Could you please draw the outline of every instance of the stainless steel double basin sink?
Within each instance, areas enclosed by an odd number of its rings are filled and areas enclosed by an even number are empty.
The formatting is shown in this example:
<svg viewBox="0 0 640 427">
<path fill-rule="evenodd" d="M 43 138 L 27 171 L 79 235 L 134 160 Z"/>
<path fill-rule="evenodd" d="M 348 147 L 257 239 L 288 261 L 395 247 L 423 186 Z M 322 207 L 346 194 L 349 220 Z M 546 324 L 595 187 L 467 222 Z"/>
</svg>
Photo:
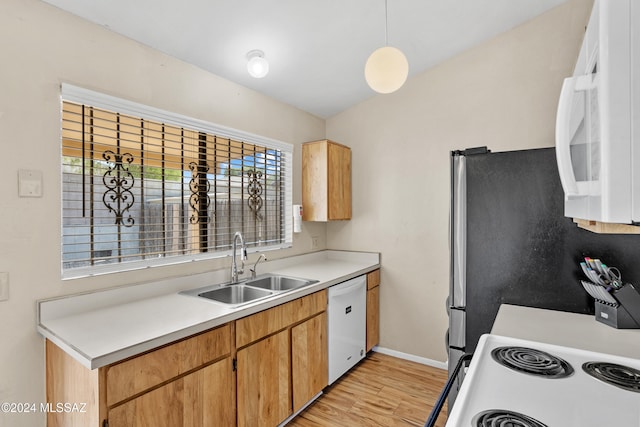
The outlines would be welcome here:
<svg viewBox="0 0 640 427">
<path fill-rule="evenodd" d="M 298 289 L 319 282 L 315 280 L 272 274 L 267 274 L 235 283 L 230 283 L 204 287 L 187 291 L 182 291 L 181 294 L 190 295 L 204 298 L 221 303 L 233 306 L 237 306 L 256 301 L 275 295 Z"/>
</svg>

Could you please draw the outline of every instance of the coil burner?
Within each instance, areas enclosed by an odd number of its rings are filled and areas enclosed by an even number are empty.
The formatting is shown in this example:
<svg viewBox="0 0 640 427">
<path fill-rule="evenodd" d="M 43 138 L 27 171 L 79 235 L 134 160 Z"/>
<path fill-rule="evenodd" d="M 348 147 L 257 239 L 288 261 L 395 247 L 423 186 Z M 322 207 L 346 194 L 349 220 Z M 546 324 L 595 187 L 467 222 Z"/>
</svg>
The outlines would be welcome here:
<svg viewBox="0 0 640 427">
<path fill-rule="evenodd" d="M 515 412 L 504 410 L 488 410 L 480 413 L 475 416 L 472 422 L 472 425 L 478 427 L 549 427 L 534 418 Z"/>
<path fill-rule="evenodd" d="M 524 347 L 509 347 L 497 347 L 491 353 L 494 360 L 500 364 L 515 371 L 547 378 L 564 378 L 573 374 L 574 370 L 565 360 L 545 352 L 530 348 Z"/>
<path fill-rule="evenodd" d="M 640 394 L 640 371 L 636 369 L 629 367 L 612 363 L 604 362 L 587 362 L 582 365 L 583 371 L 595 378 L 606 383 L 613 385 L 622 389 L 635 392 Z"/>
</svg>

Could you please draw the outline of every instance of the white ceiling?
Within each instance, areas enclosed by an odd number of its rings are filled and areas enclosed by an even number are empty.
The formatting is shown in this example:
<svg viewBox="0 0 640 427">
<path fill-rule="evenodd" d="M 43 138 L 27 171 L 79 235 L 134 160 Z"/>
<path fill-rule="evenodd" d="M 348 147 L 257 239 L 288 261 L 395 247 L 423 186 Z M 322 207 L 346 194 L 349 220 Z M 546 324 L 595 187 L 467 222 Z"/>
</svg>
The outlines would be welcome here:
<svg viewBox="0 0 640 427">
<path fill-rule="evenodd" d="M 371 52 L 385 44 L 385 0 L 43 0 L 49 3 L 201 68 L 321 117 L 327 118 L 375 94 L 364 81 L 364 65 Z M 402 50 L 408 58 L 410 77 L 524 22 L 567 0 L 388 0 L 388 44 Z M 254 49 L 263 50 L 270 64 L 270 73 L 264 79 L 253 79 L 246 72 L 246 53 Z"/>
</svg>

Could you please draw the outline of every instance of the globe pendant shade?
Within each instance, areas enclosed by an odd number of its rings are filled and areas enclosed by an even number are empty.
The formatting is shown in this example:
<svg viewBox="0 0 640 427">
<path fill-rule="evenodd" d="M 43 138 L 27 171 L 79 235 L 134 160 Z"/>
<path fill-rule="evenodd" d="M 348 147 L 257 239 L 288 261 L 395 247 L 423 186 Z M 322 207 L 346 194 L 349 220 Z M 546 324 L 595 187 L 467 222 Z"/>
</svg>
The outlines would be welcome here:
<svg viewBox="0 0 640 427">
<path fill-rule="evenodd" d="M 385 94 L 394 92 L 400 88 L 406 80 L 408 75 L 408 62 L 405 56 L 399 49 L 389 46 L 385 46 L 374 51 L 369 57 L 365 65 L 365 78 L 369 86 L 376 92 Z"/>
</svg>

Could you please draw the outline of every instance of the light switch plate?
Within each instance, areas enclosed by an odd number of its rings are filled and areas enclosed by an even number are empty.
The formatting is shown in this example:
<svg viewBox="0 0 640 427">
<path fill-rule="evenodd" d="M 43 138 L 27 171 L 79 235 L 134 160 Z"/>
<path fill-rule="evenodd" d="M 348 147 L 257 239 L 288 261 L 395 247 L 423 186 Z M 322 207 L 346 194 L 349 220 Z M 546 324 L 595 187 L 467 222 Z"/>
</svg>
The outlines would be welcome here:
<svg viewBox="0 0 640 427">
<path fill-rule="evenodd" d="M 9 273 L 7 272 L 0 272 L 0 301 L 5 301 L 9 299 Z"/>
<path fill-rule="evenodd" d="M 34 170 L 18 170 L 18 181 L 19 197 L 42 197 L 42 171 Z"/>
</svg>

